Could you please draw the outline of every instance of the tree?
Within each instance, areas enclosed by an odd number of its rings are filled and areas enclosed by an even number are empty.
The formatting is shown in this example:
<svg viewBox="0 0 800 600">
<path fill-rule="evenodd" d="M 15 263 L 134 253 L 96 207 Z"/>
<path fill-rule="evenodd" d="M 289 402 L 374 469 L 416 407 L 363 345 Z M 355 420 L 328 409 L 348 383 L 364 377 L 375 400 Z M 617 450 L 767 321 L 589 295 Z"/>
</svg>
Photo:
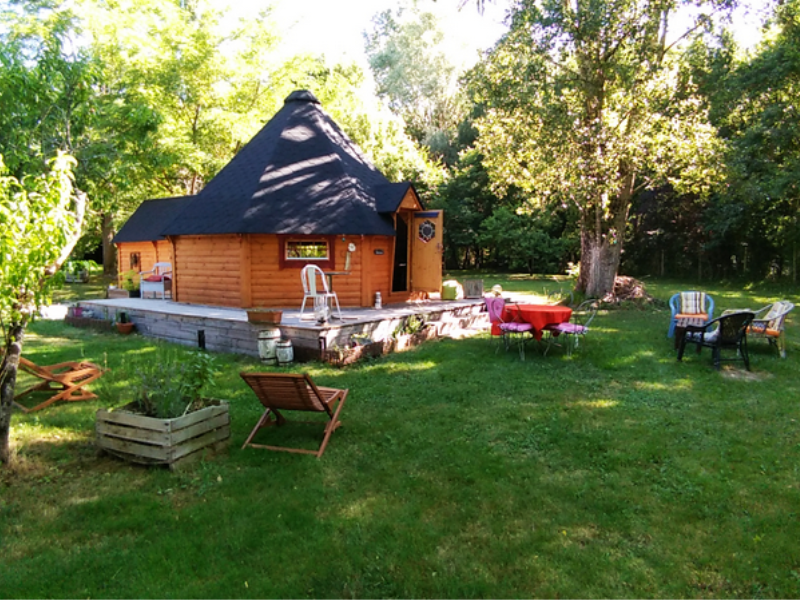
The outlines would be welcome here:
<svg viewBox="0 0 800 600">
<path fill-rule="evenodd" d="M 737 246 L 745 241 L 751 270 L 757 277 L 780 276 L 782 271 L 791 272 L 794 283 L 798 280 L 800 246 L 800 110 L 800 0 L 786 0 L 777 6 L 772 25 L 772 33 L 753 55 L 712 70 L 707 92 L 711 99 L 715 121 L 727 142 L 727 161 L 729 165 L 726 194 L 718 200 L 717 212 L 739 216 L 730 237 Z"/>
<path fill-rule="evenodd" d="M 38 177 L 26 177 L 21 181 L 5 174 L 6 170 L 0 155 L 0 322 L 2 326 L 4 351 L 0 365 L 0 463 L 7 464 L 10 458 L 9 443 L 11 416 L 19 362 L 27 326 L 41 306 L 48 301 L 54 282 L 54 276 L 68 257 L 81 234 L 87 198 L 73 187 L 72 169 L 76 161 L 67 155 L 58 155 L 50 164 L 50 172 Z"/>
<path fill-rule="evenodd" d="M 693 26 L 673 41 L 667 36 L 679 0 L 517 0 L 512 8 L 510 30 L 470 78 L 488 110 L 476 123 L 480 132 L 476 148 L 483 153 L 496 191 L 515 185 L 531 193 L 531 200 L 541 205 L 554 199 L 578 208 L 581 234 L 581 269 L 577 288 L 592 297 L 611 293 L 620 262 L 623 239 L 632 199 L 637 191 L 669 181 L 677 190 L 708 194 L 719 177 L 716 168 L 719 143 L 697 96 L 696 85 L 681 67 L 682 41 L 701 34 L 712 13 L 725 4 L 716 1 L 698 2 L 702 11 Z"/>
<path fill-rule="evenodd" d="M 207 2 L 172 2 L 160 0 L 80 0 L 76 6 L 79 22 L 99 69 L 95 100 L 100 117 L 94 132 L 98 143 L 106 142 L 93 161 L 86 161 L 86 185 L 102 218 L 102 237 L 107 248 L 106 257 L 114 256 L 110 243 L 114 226 L 125 219 L 144 199 L 197 193 L 258 128 L 265 110 L 273 110 L 279 101 L 274 82 L 282 77 L 279 62 L 268 58 L 277 40 L 265 15 L 230 28 L 223 27 L 220 14 Z M 105 271 L 115 272 L 107 260 Z"/>
<path fill-rule="evenodd" d="M 458 134 L 458 125 L 467 116 L 468 104 L 458 84 L 458 73 L 447 57 L 442 46 L 444 35 L 434 14 L 419 10 L 415 4 L 411 7 L 405 5 L 380 13 L 373 18 L 373 29 L 365 37 L 365 49 L 376 84 L 379 98 L 385 100 L 392 111 L 404 120 L 408 134 L 446 164 L 454 164 L 458 152 L 452 145 Z"/>
<path fill-rule="evenodd" d="M 91 229 L 111 226 L 106 191 L 110 186 L 117 202 L 137 179 L 137 171 L 141 171 L 141 155 L 154 145 L 147 139 L 154 130 L 154 116 L 143 105 L 130 102 L 130 98 L 111 94 L 101 78 L 102 70 L 98 57 L 80 38 L 79 21 L 72 12 L 57 3 L 18 2 L 15 10 L 2 13 L 3 33 L 0 37 L 0 58 L 6 68 L 0 71 L 0 140 L 10 172 L 20 178 L 24 173 L 42 171 L 47 161 L 60 152 L 66 152 L 78 158 L 79 166 L 75 174 L 79 187 L 90 191 L 94 206 L 87 210 L 87 223 Z M 106 272 L 115 272 L 112 262 L 106 261 Z M 114 258 L 113 250 L 103 253 L 107 259 Z M 104 238 L 110 242 L 110 233 Z"/>
</svg>

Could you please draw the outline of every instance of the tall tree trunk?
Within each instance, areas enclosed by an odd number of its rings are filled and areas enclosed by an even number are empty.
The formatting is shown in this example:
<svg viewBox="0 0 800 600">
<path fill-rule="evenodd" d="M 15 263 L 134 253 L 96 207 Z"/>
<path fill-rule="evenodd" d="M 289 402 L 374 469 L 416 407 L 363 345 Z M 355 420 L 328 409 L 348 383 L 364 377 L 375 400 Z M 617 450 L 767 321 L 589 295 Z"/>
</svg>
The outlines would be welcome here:
<svg viewBox="0 0 800 600">
<path fill-rule="evenodd" d="M 9 329 L 5 350 L 0 368 L 0 463 L 8 464 L 10 457 L 10 426 L 19 360 L 22 350 L 25 328 L 24 324 L 12 324 Z"/>
<path fill-rule="evenodd" d="M 593 203 L 592 210 L 582 212 L 581 225 L 581 247 L 580 276 L 577 289 L 592 298 L 601 298 L 613 292 L 615 280 L 620 266 L 623 244 L 623 239 L 634 190 L 635 174 L 624 162 L 621 166 L 621 173 L 617 197 L 605 203 L 599 199 Z"/>
<path fill-rule="evenodd" d="M 113 276 L 117 274 L 117 261 L 116 250 L 112 242 L 115 232 L 114 232 L 112 216 L 104 212 L 102 215 L 102 230 L 101 234 L 102 238 L 103 264 L 103 273 L 107 276 Z"/>
<path fill-rule="evenodd" d="M 621 241 L 610 241 L 606 238 L 598 239 L 595 235 L 581 234 L 581 264 L 579 286 L 579 291 L 583 291 L 587 297 L 596 298 L 602 298 L 613 291 L 614 285 L 620 262 L 622 245 Z"/>
</svg>

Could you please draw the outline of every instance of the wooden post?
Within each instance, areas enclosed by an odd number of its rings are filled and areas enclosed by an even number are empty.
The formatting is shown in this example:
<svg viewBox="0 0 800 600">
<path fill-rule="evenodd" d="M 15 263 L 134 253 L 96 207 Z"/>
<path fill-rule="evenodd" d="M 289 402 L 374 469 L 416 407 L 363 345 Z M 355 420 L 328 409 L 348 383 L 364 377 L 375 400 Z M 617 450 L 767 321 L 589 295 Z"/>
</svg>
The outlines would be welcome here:
<svg viewBox="0 0 800 600">
<path fill-rule="evenodd" d="M 371 286 L 372 274 L 373 269 L 372 265 L 373 249 L 372 236 L 368 237 L 361 235 L 360 250 L 362 253 L 360 264 L 361 270 L 361 307 L 372 306 L 373 302 Z"/>
<path fill-rule="evenodd" d="M 177 251 L 177 249 L 174 237 L 168 235 L 167 240 L 171 247 L 173 276 L 172 283 L 172 300 L 177 302 L 179 299 L 179 285 Z"/>
<path fill-rule="evenodd" d="M 240 242 L 240 291 L 241 307 L 252 307 L 251 268 L 251 253 L 250 236 L 247 234 L 240 234 L 239 238 Z"/>
</svg>

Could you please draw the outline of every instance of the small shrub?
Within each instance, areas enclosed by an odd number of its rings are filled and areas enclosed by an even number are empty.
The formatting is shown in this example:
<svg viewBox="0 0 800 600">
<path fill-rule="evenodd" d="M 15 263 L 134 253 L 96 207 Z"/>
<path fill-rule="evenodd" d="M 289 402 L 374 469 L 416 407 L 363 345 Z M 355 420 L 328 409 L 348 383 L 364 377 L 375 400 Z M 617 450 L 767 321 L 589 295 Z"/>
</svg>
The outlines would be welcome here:
<svg viewBox="0 0 800 600">
<path fill-rule="evenodd" d="M 162 361 L 151 361 L 136 369 L 137 382 L 135 386 L 134 404 L 142 414 L 159 418 L 174 418 L 187 413 L 193 408 L 200 408 L 202 391 L 213 383 L 215 377 L 214 358 L 210 355 L 202 353 L 195 353 L 186 361 L 182 362 L 174 357 L 168 357 Z"/>
<path fill-rule="evenodd" d="M 140 278 L 138 273 L 134 270 L 130 270 L 125 272 L 121 275 L 121 280 L 120 285 L 124 290 L 131 291 L 135 291 L 139 290 L 140 284 Z"/>
</svg>

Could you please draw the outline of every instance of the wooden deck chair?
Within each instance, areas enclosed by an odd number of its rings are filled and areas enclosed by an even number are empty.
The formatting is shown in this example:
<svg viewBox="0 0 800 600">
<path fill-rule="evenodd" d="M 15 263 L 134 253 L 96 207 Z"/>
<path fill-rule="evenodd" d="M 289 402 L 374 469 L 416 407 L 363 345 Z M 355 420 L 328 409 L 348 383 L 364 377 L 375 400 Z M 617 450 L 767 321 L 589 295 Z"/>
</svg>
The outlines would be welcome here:
<svg viewBox="0 0 800 600">
<path fill-rule="evenodd" d="M 308 374 L 270 373 L 240 373 L 240 375 L 253 390 L 266 410 L 244 443 L 242 450 L 249 445 L 258 448 L 263 448 L 271 450 L 310 454 L 321 457 L 325 450 L 331 435 L 341 424 L 339 415 L 347 397 L 349 390 L 316 386 Z M 302 449 L 262 445 L 250 443 L 260 428 L 276 425 L 281 427 L 286 421 L 280 410 L 288 410 L 314 412 L 325 412 L 330 419 L 326 424 L 323 439 L 317 451 Z"/>
<path fill-rule="evenodd" d="M 83 401 L 97 398 L 97 396 L 83 387 L 99 378 L 104 372 L 103 368 L 91 362 L 75 362 L 71 361 L 45 366 L 40 366 L 27 359 L 19 357 L 19 369 L 43 381 L 36 384 L 16 395 L 14 399 L 14 404 L 26 413 L 40 410 L 59 401 Z M 43 391 L 56 392 L 46 400 L 30 409 L 16 402 L 19 398 L 36 391 Z"/>
</svg>

